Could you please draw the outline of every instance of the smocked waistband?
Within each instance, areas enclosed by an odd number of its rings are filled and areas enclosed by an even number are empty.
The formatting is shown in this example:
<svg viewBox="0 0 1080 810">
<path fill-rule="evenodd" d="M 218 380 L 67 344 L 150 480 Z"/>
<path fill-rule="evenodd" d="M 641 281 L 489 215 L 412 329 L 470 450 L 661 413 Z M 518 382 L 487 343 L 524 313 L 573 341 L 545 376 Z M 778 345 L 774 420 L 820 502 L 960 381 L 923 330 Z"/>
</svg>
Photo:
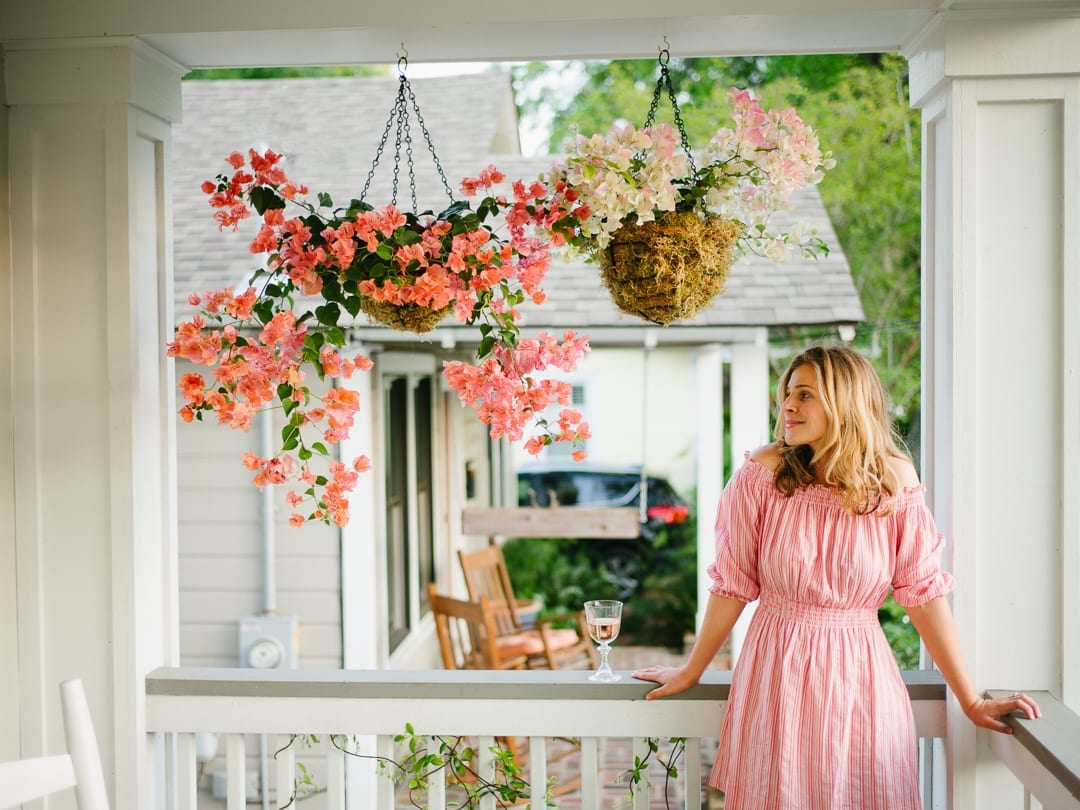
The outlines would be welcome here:
<svg viewBox="0 0 1080 810">
<path fill-rule="evenodd" d="M 877 609 L 866 608 L 831 607 L 791 601 L 773 594 L 761 593 L 758 608 L 783 619 L 800 623 L 834 627 L 849 627 L 878 626 Z"/>
</svg>

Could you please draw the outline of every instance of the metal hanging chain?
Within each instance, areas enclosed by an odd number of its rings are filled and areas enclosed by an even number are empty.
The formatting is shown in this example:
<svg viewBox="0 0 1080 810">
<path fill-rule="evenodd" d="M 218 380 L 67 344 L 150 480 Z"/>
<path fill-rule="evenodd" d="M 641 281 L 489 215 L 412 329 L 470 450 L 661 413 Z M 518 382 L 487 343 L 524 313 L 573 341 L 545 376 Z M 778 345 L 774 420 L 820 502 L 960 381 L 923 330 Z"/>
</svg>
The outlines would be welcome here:
<svg viewBox="0 0 1080 810">
<path fill-rule="evenodd" d="M 670 54 L 667 48 L 661 48 L 658 63 L 660 67 L 660 75 L 657 82 L 649 110 L 645 121 L 644 128 L 652 127 L 663 88 L 665 89 L 673 111 L 674 122 L 681 138 L 681 144 L 686 154 L 691 171 L 691 175 L 696 175 L 697 171 L 689 143 L 687 134 L 673 87 L 668 66 L 670 59 Z"/>
<path fill-rule="evenodd" d="M 454 203 L 454 196 L 434 147 L 414 94 L 405 74 L 408 62 L 406 56 L 401 56 L 398 61 L 399 79 L 398 91 L 360 197 L 361 201 L 365 200 L 376 170 L 385 148 L 391 129 L 395 129 L 393 181 L 391 202 L 396 205 L 398 193 L 401 157 L 403 144 L 404 148 L 413 212 L 418 208 L 409 113 L 410 104 L 445 191 L 450 201 Z"/>
</svg>

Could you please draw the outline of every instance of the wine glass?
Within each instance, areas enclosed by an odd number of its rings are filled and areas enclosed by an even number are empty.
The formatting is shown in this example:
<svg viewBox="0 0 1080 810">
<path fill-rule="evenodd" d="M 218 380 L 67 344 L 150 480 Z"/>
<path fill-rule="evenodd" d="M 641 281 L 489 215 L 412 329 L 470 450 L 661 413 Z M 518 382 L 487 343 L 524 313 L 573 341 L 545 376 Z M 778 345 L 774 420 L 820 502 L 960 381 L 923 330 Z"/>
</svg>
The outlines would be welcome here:
<svg viewBox="0 0 1080 810">
<path fill-rule="evenodd" d="M 609 682 L 620 680 L 621 676 L 613 671 L 608 664 L 608 656 L 612 643 L 620 633 L 622 602 L 615 600 L 593 600 L 584 603 L 587 628 L 590 636 L 598 645 L 601 663 L 597 671 L 588 677 L 591 681 Z"/>
</svg>

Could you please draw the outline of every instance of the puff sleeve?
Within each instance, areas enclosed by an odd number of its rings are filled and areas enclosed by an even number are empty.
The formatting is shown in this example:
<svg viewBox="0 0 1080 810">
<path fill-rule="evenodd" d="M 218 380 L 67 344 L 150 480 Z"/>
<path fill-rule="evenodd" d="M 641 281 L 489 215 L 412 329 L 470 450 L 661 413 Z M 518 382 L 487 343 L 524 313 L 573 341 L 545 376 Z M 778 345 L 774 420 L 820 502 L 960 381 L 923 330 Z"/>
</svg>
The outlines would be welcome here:
<svg viewBox="0 0 1080 810">
<path fill-rule="evenodd" d="M 753 468 L 759 464 L 748 459 L 736 472 L 725 488 L 719 501 L 715 525 L 716 548 L 714 562 L 707 568 L 711 580 L 710 593 L 735 598 L 745 602 L 755 601 L 759 594 L 758 567 L 758 547 L 760 535 L 760 503 Z"/>
<path fill-rule="evenodd" d="M 955 583 L 951 574 L 940 569 L 944 538 L 938 532 L 932 516 L 920 492 L 906 492 L 907 498 L 894 515 L 897 528 L 896 562 L 892 584 L 894 601 L 905 607 L 919 606 L 952 591 Z"/>
</svg>

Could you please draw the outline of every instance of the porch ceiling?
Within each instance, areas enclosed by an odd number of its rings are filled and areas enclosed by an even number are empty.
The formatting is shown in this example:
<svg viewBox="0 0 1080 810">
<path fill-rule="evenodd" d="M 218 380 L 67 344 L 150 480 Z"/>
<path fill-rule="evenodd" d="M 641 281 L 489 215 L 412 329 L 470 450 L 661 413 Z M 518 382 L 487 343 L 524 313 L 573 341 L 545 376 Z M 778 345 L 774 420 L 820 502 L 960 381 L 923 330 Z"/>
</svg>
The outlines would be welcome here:
<svg viewBox="0 0 1080 810">
<path fill-rule="evenodd" d="M 464 0 L 454 4 L 425 0 L 404 4 L 357 3 L 344 0 L 316 0 L 301 4 L 285 0 L 265 0 L 258 4 L 209 0 L 175 3 L 164 0 L 99 0 L 74 7 L 68 0 L 9 0 L 0 6 L 0 41 L 17 48 L 35 39 L 139 36 L 185 66 L 378 63 L 394 63 L 403 41 L 414 61 L 494 61 L 651 56 L 665 34 L 678 55 L 704 55 L 895 50 L 924 27 L 938 10 L 969 5 L 939 0 L 715 0 L 595 0 L 589 3 L 561 0 L 545 3 L 493 3 L 489 0 Z M 998 0 L 982 1 L 979 9 L 1022 5 Z"/>
</svg>

